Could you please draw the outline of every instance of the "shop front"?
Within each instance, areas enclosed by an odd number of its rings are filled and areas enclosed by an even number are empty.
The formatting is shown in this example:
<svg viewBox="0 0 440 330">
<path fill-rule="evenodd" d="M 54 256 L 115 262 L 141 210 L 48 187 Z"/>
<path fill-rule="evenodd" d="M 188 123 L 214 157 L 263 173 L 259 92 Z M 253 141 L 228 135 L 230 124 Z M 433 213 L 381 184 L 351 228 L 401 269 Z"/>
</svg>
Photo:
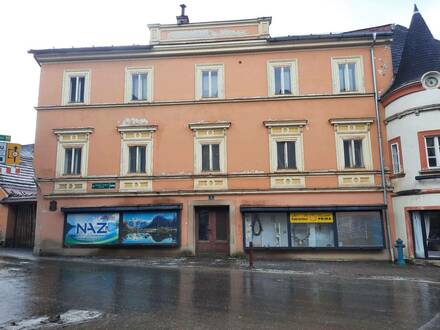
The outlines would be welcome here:
<svg viewBox="0 0 440 330">
<path fill-rule="evenodd" d="M 431 211 L 415 211 L 411 212 L 411 223 L 415 258 L 422 259 L 440 259 L 440 211 Z"/>
<path fill-rule="evenodd" d="M 385 249 L 385 227 L 383 217 L 384 206 L 373 206 L 358 207 L 348 206 L 326 207 L 242 207 L 241 211 L 243 215 L 243 242 L 245 250 L 250 248 L 251 242 L 255 250 L 284 250 L 288 251 L 339 250 L 362 250 L 379 251 Z"/>
</svg>

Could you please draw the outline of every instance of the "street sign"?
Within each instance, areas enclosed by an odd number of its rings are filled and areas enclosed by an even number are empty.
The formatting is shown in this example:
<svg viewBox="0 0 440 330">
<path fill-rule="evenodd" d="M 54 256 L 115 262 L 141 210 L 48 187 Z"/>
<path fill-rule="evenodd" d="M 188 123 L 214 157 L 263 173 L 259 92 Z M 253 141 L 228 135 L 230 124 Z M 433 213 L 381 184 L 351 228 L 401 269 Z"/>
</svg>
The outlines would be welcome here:
<svg viewBox="0 0 440 330">
<path fill-rule="evenodd" d="M 0 164 L 5 163 L 6 157 L 6 142 L 0 141 Z"/>
<path fill-rule="evenodd" d="M 92 189 L 115 189 L 116 185 L 115 182 L 98 182 L 96 183 L 92 183 Z"/>
<path fill-rule="evenodd" d="M 9 165 L 19 165 L 20 161 L 20 153 L 21 145 L 19 144 L 11 143 L 7 143 L 6 154 L 6 164 Z"/>
<path fill-rule="evenodd" d="M 11 136 L 5 135 L 0 135 L 0 141 L 4 141 L 9 142 L 11 141 Z"/>
</svg>

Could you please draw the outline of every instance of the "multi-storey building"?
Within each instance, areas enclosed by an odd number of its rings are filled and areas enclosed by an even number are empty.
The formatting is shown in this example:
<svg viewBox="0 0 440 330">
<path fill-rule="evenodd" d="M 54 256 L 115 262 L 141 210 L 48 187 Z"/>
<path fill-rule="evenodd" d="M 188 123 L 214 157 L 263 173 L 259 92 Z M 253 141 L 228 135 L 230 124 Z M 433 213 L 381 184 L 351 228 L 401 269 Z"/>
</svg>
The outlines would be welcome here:
<svg viewBox="0 0 440 330">
<path fill-rule="evenodd" d="M 394 58 L 398 58 L 395 78 L 392 85 L 382 98 L 385 109 L 389 148 L 392 159 L 392 181 L 394 188 L 394 193 L 392 199 L 396 222 L 396 236 L 401 238 L 405 242 L 407 257 L 421 259 L 440 259 L 440 92 L 440 41 L 434 38 L 416 6 L 409 29 L 404 29 L 400 27 L 394 42 L 403 46 L 397 48 Z"/>
<path fill-rule="evenodd" d="M 259 255 L 305 258 L 354 259 L 387 259 L 389 255 L 389 227 L 393 228 L 392 219 L 385 210 L 388 196 L 386 184 L 388 152 L 382 157 L 379 95 L 390 86 L 393 75 L 389 32 L 353 32 L 319 35 L 271 37 L 269 33 L 270 17 L 243 20 L 189 23 L 187 16 L 180 15 L 176 24 L 150 26 L 150 45 L 36 50 L 31 51 L 41 68 L 35 153 L 35 167 L 39 185 L 35 252 L 45 254 L 83 255 L 98 254 L 167 255 L 211 253 L 229 255 L 241 255 L 252 243 Z"/>
</svg>

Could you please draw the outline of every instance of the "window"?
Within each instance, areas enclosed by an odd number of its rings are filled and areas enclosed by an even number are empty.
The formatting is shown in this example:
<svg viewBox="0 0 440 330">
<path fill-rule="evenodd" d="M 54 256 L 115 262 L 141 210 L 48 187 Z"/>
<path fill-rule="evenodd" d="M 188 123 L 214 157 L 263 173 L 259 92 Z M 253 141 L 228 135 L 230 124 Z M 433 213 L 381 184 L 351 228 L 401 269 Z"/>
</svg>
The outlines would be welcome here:
<svg viewBox="0 0 440 330">
<path fill-rule="evenodd" d="M 56 170 L 56 177 L 69 176 L 69 175 L 82 176 L 87 176 L 88 155 L 89 135 L 93 132 L 93 128 L 77 128 L 73 129 L 55 129 L 54 132 L 57 136 L 58 143 L 57 147 Z"/>
<path fill-rule="evenodd" d="M 120 176 L 152 175 L 153 134 L 157 127 L 153 125 L 138 125 L 133 126 L 133 123 L 128 122 L 126 126 L 122 125 L 117 128 L 121 135 L 121 167 Z"/>
<path fill-rule="evenodd" d="M 216 171 L 220 171 L 220 144 L 202 144 L 202 172 Z"/>
<path fill-rule="evenodd" d="M 296 60 L 291 60 L 287 61 L 268 61 L 268 70 L 269 88 L 268 92 L 269 96 L 293 95 L 297 94 L 296 69 L 297 64 Z"/>
<path fill-rule="evenodd" d="M 343 141 L 344 149 L 344 156 L 345 168 L 363 168 L 364 166 L 362 153 L 362 139 L 348 139 Z"/>
<path fill-rule="evenodd" d="M 88 71 L 64 71 L 63 94 L 62 105 L 77 104 L 89 104 L 89 90 L 90 80 L 89 82 L 90 72 Z"/>
<path fill-rule="evenodd" d="M 126 68 L 126 79 L 125 102 L 151 102 L 152 100 L 153 69 L 150 67 L 145 68 Z"/>
<path fill-rule="evenodd" d="M 333 78 L 333 89 L 334 93 L 359 93 L 364 91 L 363 82 L 363 70 L 362 61 L 361 57 L 354 57 L 352 58 L 332 58 Z"/>
<path fill-rule="evenodd" d="M 79 147 L 75 148 L 65 148 L 64 167 L 64 175 L 80 175 L 81 173 L 81 157 L 82 149 Z"/>
<path fill-rule="evenodd" d="M 430 137 L 425 137 L 426 149 L 427 160 L 428 168 L 435 168 L 440 167 L 440 136 L 428 136 Z"/>
<path fill-rule="evenodd" d="M 338 234 L 338 247 L 373 247 L 377 246 L 381 248 L 384 244 L 383 239 L 383 232 L 381 216 L 380 212 L 337 212 L 336 214 Z"/>
<path fill-rule="evenodd" d="M 400 165 L 400 161 L 398 145 L 397 143 L 393 143 L 395 144 L 391 144 L 392 166 L 393 170 L 393 174 L 397 174 L 401 172 Z"/>
<path fill-rule="evenodd" d="M 196 65 L 196 99 L 213 99 L 224 98 L 224 88 L 223 84 L 224 78 L 223 79 L 224 73 L 223 65 L 219 64 L 213 65 Z"/>
<path fill-rule="evenodd" d="M 69 95 L 70 95 L 69 99 L 69 103 L 82 103 L 84 102 L 85 82 L 85 77 L 83 76 L 71 76 L 70 79 L 70 91 Z"/>
<path fill-rule="evenodd" d="M 336 210 L 324 211 L 300 211 L 290 210 L 283 212 L 278 209 L 276 212 L 270 212 L 270 208 L 265 208 L 261 211 L 257 211 L 254 206 L 252 211 L 243 210 L 244 222 L 244 244 L 247 249 L 252 241 L 254 248 L 265 248 L 304 249 L 310 248 L 333 249 L 357 249 L 361 248 L 380 249 L 385 248 L 383 225 L 381 211 L 353 211 L 349 210 L 345 211 Z"/>
<path fill-rule="evenodd" d="M 277 168 L 278 170 L 287 169 L 296 169 L 296 164 L 295 145 L 295 141 L 281 141 L 283 142 L 278 141 L 277 143 L 276 141 L 277 147 Z"/>
<path fill-rule="evenodd" d="M 371 151 L 370 134 L 370 126 L 373 120 L 368 118 L 348 119 L 330 119 L 330 123 L 334 126 L 336 143 L 337 163 L 338 170 L 357 170 L 361 169 L 366 170 L 370 170 L 373 168 Z"/>
<path fill-rule="evenodd" d="M 129 155 L 129 173 L 146 173 L 146 146 L 130 146 L 128 147 Z"/>
</svg>

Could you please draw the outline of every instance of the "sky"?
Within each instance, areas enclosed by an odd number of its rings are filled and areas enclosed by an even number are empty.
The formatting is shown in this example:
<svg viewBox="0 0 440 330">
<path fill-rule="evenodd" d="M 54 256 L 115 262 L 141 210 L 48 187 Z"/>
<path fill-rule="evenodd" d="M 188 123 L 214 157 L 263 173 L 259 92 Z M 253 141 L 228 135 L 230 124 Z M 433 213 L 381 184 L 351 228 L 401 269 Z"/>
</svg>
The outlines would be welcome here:
<svg viewBox="0 0 440 330">
<path fill-rule="evenodd" d="M 157 23 L 175 23 L 175 16 L 180 14 L 179 4 L 185 3 L 190 22 L 251 18 L 265 16 L 272 16 L 272 23 L 270 27 L 271 36 L 318 33 L 339 32 L 392 23 L 409 26 L 415 2 L 436 39 L 440 39 L 440 0 L 277 0 L 267 1 L 245 0 L 225 0 L 214 3 L 208 0 L 162 0 L 158 1 L 144 0 L 19 0 L 8 1 L 0 1 L 0 55 L 1 63 L 0 94 L 2 101 L 0 121 L 0 134 L 12 135 L 12 142 L 27 144 L 34 142 L 36 114 L 35 107 L 38 101 L 39 75 L 39 67 L 27 50 L 34 49 L 93 46 L 149 44 L 148 24 Z"/>
</svg>

